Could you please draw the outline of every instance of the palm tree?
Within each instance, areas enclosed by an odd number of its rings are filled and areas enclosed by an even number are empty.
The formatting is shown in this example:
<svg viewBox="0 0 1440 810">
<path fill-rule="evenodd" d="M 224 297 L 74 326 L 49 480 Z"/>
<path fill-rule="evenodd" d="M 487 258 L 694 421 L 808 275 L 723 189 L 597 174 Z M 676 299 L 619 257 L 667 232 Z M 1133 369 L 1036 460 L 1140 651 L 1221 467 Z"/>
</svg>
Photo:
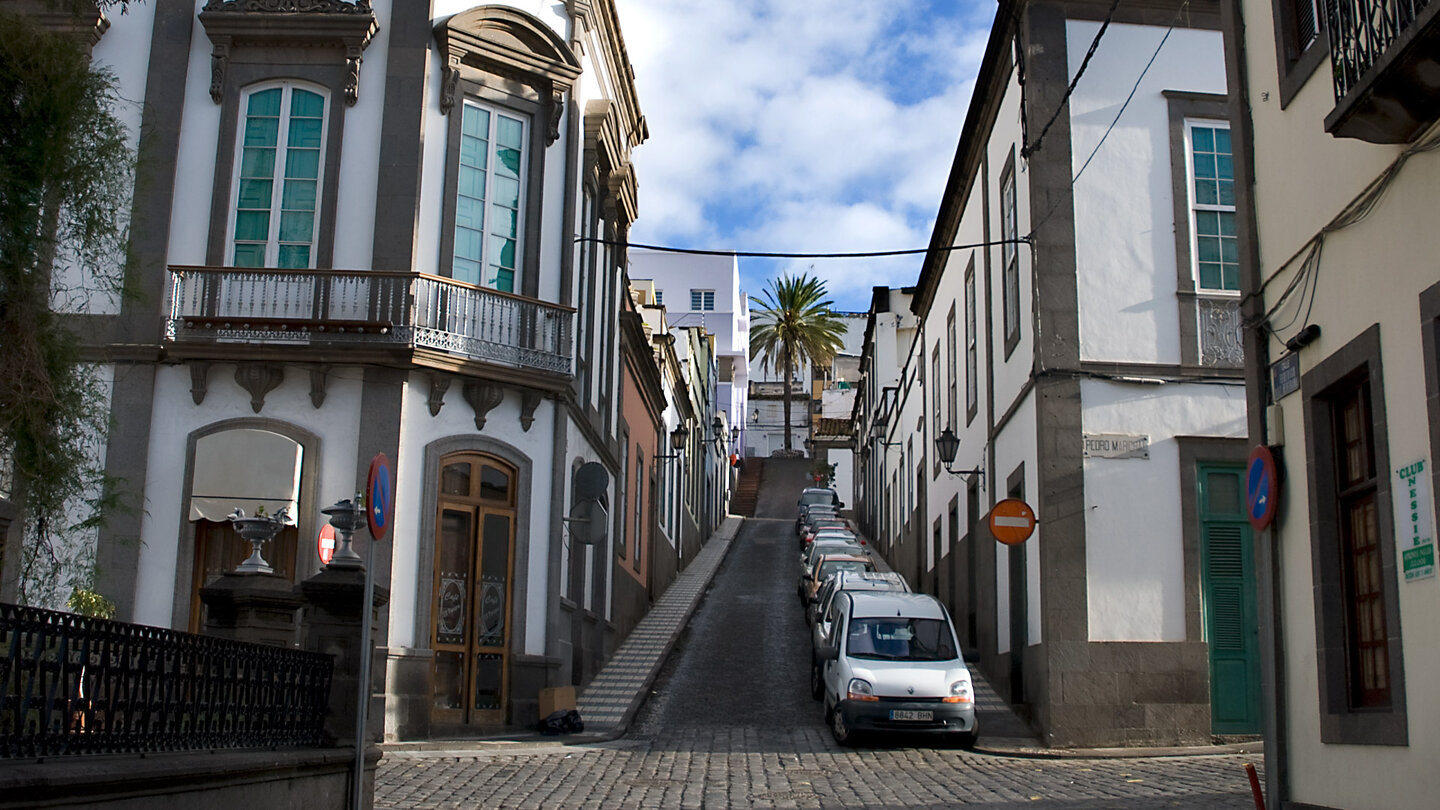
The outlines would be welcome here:
<svg viewBox="0 0 1440 810">
<path fill-rule="evenodd" d="M 771 280 L 763 292 L 764 298 L 749 297 L 758 309 L 753 315 L 750 337 L 750 359 L 761 358 L 762 370 L 767 372 L 772 368 L 782 375 L 783 385 L 785 451 L 791 451 L 791 416 L 792 380 L 802 363 L 808 362 L 813 365 L 828 365 L 842 346 L 846 326 L 832 314 L 825 284 L 820 280 L 803 273 L 800 277 L 784 276 Z"/>
</svg>

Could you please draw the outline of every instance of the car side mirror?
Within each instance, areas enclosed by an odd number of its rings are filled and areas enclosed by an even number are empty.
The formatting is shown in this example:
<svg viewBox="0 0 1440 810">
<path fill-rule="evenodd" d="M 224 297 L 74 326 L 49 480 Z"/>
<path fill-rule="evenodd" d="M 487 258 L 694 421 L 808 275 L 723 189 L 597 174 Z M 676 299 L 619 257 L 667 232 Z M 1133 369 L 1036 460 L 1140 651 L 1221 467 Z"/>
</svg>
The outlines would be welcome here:
<svg viewBox="0 0 1440 810">
<path fill-rule="evenodd" d="M 838 646 L 831 646 L 828 645 L 817 648 L 817 655 L 820 660 L 837 660 L 839 656 Z"/>
</svg>

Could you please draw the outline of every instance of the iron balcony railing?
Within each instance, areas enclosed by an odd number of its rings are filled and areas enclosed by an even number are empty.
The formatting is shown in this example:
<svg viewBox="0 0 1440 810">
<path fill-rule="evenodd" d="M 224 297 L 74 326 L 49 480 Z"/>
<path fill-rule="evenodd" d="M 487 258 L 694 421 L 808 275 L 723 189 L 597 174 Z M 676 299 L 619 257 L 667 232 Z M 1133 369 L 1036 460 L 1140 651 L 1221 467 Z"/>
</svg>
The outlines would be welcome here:
<svg viewBox="0 0 1440 810">
<path fill-rule="evenodd" d="M 573 309 L 427 274 L 360 271 L 256 269 L 212 267 L 173 267 L 167 336 L 168 340 L 303 345 L 326 343 L 386 344 L 439 350 L 475 359 L 570 375 Z"/>
<path fill-rule="evenodd" d="M 317 746 L 325 744 L 324 726 L 334 662 L 329 655 L 209 637 L 0 603 L 0 757 L 21 758 L 84 754 Z"/>
<path fill-rule="evenodd" d="M 1339 102 L 1410 28 L 1431 0 L 1325 0 L 1335 97 Z"/>
</svg>

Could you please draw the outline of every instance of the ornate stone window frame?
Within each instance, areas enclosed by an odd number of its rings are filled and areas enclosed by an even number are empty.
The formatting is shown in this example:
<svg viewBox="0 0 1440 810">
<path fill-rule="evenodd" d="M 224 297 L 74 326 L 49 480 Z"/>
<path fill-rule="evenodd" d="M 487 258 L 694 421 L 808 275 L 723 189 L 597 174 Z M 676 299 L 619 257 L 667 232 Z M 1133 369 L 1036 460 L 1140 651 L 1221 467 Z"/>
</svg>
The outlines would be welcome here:
<svg viewBox="0 0 1440 810">
<path fill-rule="evenodd" d="M 243 118 L 240 105 L 245 87 L 281 79 L 304 82 L 329 94 L 317 212 L 318 220 L 313 248 L 313 267 L 328 268 L 333 265 L 334 233 L 345 115 L 344 108 L 358 101 L 361 55 L 379 28 L 368 0 L 209 0 L 198 17 L 213 45 L 210 97 L 222 107 L 206 260 L 210 266 L 224 266 L 234 189 L 236 141 Z M 334 103 L 343 97 L 347 105 Z"/>
<path fill-rule="evenodd" d="M 1170 148 L 1173 225 L 1176 262 L 1176 286 L 1182 365 L 1189 367 L 1237 369 L 1243 366 L 1243 348 L 1240 341 L 1239 312 L 1239 294 L 1199 289 L 1196 282 L 1192 246 L 1192 214 L 1189 166 L 1190 157 L 1186 135 L 1187 122 L 1210 120 L 1229 126 L 1231 119 L 1228 99 L 1222 95 L 1167 90 L 1162 93 L 1168 105 L 1168 139 Z M 1236 209 L 1237 223 L 1242 215 L 1238 199 Z"/>
<path fill-rule="evenodd" d="M 534 17 L 510 7 L 482 6 L 443 19 L 433 32 L 445 60 L 438 107 L 447 117 L 447 157 L 440 265 L 435 272 L 448 276 L 454 249 L 455 190 L 458 180 L 461 115 L 452 115 L 468 98 L 530 117 L 527 175 L 525 182 L 520 277 L 516 292 L 530 298 L 539 296 L 539 244 L 542 215 L 544 170 L 546 149 L 557 141 L 566 106 L 565 99 L 583 70 L 573 50 L 557 34 Z"/>
</svg>

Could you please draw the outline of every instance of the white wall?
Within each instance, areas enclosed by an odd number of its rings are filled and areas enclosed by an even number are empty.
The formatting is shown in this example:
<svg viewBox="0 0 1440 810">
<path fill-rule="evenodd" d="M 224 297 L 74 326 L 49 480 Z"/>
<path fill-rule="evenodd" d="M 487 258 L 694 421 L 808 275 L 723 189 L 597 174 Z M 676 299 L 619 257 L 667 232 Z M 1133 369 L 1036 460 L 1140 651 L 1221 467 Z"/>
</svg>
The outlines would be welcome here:
<svg viewBox="0 0 1440 810">
<path fill-rule="evenodd" d="M 1182 542 L 1180 456 L 1175 435 L 1243 438 L 1246 434 L 1244 387 L 1201 384 L 1146 386 L 1091 380 L 1081 383 L 1083 432 L 1149 436 L 1149 459 L 1086 459 L 1084 463 L 1089 636 L 1092 641 L 1185 641 L 1185 574 Z"/>
<path fill-rule="evenodd" d="M 1171 166 L 1169 106 L 1162 90 L 1226 94 L 1221 32 L 1174 28 L 1114 128 L 1110 128 L 1148 59 L 1166 33 L 1165 27 L 1111 24 L 1069 103 L 1072 138 L 1072 173 L 1077 173 L 1094 152 L 1094 157 L 1075 185 L 1076 252 L 1082 359 L 1129 362 L 1180 363 L 1179 307 L 1175 297 L 1177 264 L 1174 230 L 1173 174 L 1187 169 Z M 1069 20 L 1067 26 L 1070 72 L 1073 77 L 1098 28 L 1099 22 Z"/>
</svg>

